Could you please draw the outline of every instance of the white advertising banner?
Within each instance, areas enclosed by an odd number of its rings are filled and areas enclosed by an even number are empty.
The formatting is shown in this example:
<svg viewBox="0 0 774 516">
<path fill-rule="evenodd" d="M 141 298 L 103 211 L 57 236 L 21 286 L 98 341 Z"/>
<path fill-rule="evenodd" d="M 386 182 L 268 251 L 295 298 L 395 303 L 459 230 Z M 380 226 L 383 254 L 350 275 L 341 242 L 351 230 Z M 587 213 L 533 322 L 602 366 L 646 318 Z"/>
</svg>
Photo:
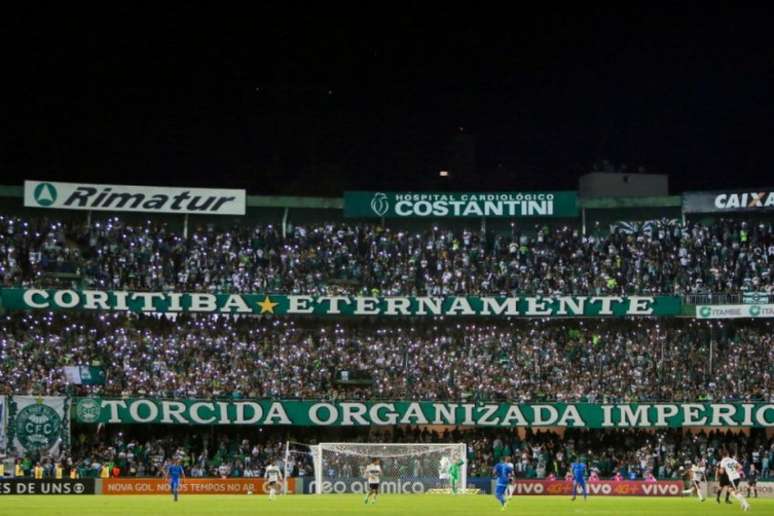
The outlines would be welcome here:
<svg viewBox="0 0 774 516">
<path fill-rule="evenodd" d="M 684 213 L 740 212 L 774 211 L 774 188 L 755 188 L 753 192 L 749 189 L 745 190 L 713 191 L 685 192 L 682 196 L 682 205 Z"/>
<path fill-rule="evenodd" d="M 774 498 L 774 482 L 770 481 L 758 481 L 756 486 L 758 493 L 758 497 L 763 498 Z M 716 481 L 707 482 L 707 489 L 705 494 L 709 493 L 711 495 L 715 495 L 718 485 Z M 744 496 L 747 496 L 748 482 L 743 477 L 740 481 L 740 485 L 741 491 Z M 755 498 L 748 499 L 751 503 L 754 510 L 755 508 Z"/>
<path fill-rule="evenodd" d="M 723 319 L 746 318 L 774 318 L 774 304 L 742 304 L 738 305 L 696 305 L 696 317 L 702 319 Z"/>
<path fill-rule="evenodd" d="M 244 215 L 246 208 L 246 190 L 164 187 L 54 182 L 26 180 L 24 184 L 24 206 L 36 208 L 135 212 L 214 215 Z"/>
<path fill-rule="evenodd" d="M 768 481 L 761 482 L 759 481 L 757 485 L 758 496 L 765 498 L 774 498 L 774 482 Z M 742 486 L 744 490 L 743 492 L 746 496 L 746 482 Z"/>
</svg>

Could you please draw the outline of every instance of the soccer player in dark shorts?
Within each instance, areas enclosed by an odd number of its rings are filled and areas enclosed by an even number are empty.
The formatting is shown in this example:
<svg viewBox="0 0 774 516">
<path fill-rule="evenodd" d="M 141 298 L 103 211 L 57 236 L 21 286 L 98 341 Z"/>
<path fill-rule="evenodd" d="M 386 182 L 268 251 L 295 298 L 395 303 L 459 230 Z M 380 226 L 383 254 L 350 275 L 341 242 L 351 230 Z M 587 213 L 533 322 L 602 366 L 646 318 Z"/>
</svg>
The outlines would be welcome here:
<svg viewBox="0 0 774 516">
<path fill-rule="evenodd" d="M 169 480 L 170 486 L 170 490 L 173 495 L 174 502 L 178 501 L 179 492 L 181 484 L 181 478 L 185 478 L 184 470 L 180 463 L 179 458 L 175 458 L 171 465 L 167 466 L 164 471 L 165 477 Z"/>
<path fill-rule="evenodd" d="M 755 464 L 751 464 L 746 480 L 747 486 L 747 498 L 751 497 L 751 492 L 754 492 L 756 498 L 758 497 L 757 486 L 757 481 L 759 476 L 759 472 L 755 466 Z"/>
<path fill-rule="evenodd" d="M 374 458 L 371 463 L 365 468 L 365 475 L 367 479 L 368 489 L 368 493 L 364 501 L 366 504 L 371 503 L 375 503 L 379 492 L 380 480 L 382 473 L 378 458 Z"/>
<path fill-rule="evenodd" d="M 719 505 L 721 493 L 725 487 L 726 488 L 725 503 L 731 504 L 729 497 L 730 497 L 730 493 L 731 483 L 726 473 L 718 463 L 716 470 L 716 477 L 718 481 L 718 486 L 716 494 L 716 501 Z"/>
</svg>

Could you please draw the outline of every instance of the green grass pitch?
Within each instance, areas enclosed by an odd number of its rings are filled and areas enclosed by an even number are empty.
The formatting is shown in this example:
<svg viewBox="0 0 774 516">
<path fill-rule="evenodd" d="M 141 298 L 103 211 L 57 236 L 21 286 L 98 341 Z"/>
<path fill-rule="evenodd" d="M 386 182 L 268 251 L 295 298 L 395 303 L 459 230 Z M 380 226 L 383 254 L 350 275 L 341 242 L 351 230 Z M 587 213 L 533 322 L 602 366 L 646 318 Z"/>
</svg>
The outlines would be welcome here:
<svg viewBox="0 0 774 516">
<path fill-rule="evenodd" d="M 581 499 L 571 502 L 567 497 L 551 496 L 521 496 L 512 499 L 507 509 L 503 512 L 493 496 L 403 495 L 385 495 L 374 505 L 364 505 L 361 495 L 285 496 L 273 501 L 264 496 L 234 496 L 202 495 L 184 496 L 176 503 L 166 496 L 4 496 L 0 497 L 0 513 L 4 516 L 44 516 L 58 514 L 70 516 L 146 515 L 216 514 L 222 516 L 233 514 L 300 515 L 329 514 L 338 516 L 363 515 L 439 516 L 488 514 L 541 515 L 584 514 L 663 516 L 726 514 L 739 514 L 743 512 L 736 501 L 733 505 L 716 504 L 714 498 L 701 503 L 694 498 L 660 498 L 592 497 L 586 502 Z M 752 499 L 752 513 L 774 515 L 774 499 Z"/>
<path fill-rule="evenodd" d="M 201 495 L 183 496 L 176 504 L 168 496 L 135 496 L 0 496 L 0 514 L 4 516 L 42 516 L 51 515 L 84 516 L 135 515 L 144 516 L 171 515 L 298 515 L 309 516 L 319 514 L 340 516 L 353 515 L 439 516 L 492 514 L 535 515 L 606 515 L 610 516 L 637 515 L 679 516 L 684 515 L 739 514 L 744 513 L 736 500 L 732 505 L 716 504 L 714 498 L 701 503 L 695 498 L 590 497 L 587 503 L 580 499 L 572 503 L 567 497 L 547 496 L 520 496 L 513 499 L 506 510 L 502 511 L 493 496 L 403 495 L 384 495 L 373 505 L 364 505 L 360 495 L 286 496 L 270 502 L 266 496 L 235 496 Z M 751 499 L 752 513 L 774 515 L 774 499 Z"/>
</svg>

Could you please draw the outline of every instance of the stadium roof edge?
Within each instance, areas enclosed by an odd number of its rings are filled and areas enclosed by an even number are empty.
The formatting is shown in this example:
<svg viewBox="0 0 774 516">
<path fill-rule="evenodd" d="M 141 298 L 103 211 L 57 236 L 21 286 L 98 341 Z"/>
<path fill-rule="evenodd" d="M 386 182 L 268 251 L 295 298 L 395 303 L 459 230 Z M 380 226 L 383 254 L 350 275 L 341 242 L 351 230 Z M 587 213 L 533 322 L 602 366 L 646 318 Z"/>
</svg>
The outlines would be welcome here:
<svg viewBox="0 0 774 516">
<path fill-rule="evenodd" d="M 247 207 L 254 207 L 297 208 L 314 209 L 343 209 L 343 198 L 313 197 L 285 196 L 247 196 Z"/>
<path fill-rule="evenodd" d="M 23 197 L 23 186 L 17 185 L 0 185 L 0 197 L 16 197 L 20 198 Z"/>
<path fill-rule="evenodd" d="M 246 199 L 247 207 L 262 208 L 293 208 L 316 209 L 343 209 L 343 197 L 316 197 L 248 195 Z M 683 198 L 679 195 L 674 196 L 628 197 L 617 197 L 579 198 L 578 201 L 581 208 L 592 209 L 639 208 L 654 208 L 681 207 Z M 22 185 L 0 185 L 0 197 L 22 198 L 24 189 Z"/>
</svg>

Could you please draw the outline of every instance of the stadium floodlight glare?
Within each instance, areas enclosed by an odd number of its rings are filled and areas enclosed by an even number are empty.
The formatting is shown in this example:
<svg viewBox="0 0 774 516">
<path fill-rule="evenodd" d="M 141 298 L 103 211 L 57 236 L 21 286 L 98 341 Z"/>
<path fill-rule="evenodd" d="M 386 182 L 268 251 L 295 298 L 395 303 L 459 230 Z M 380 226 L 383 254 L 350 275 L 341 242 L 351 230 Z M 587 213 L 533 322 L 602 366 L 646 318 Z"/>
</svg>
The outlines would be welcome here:
<svg viewBox="0 0 774 516">
<path fill-rule="evenodd" d="M 401 494 L 424 493 L 432 489 L 449 489 L 449 466 L 462 460 L 459 470 L 459 492 L 464 495 L 467 484 L 467 449 L 465 443 L 321 443 L 310 447 L 314 460 L 315 484 L 312 491 L 317 494 L 332 493 L 362 493 L 366 489 L 364 474 L 366 466 L 375 458 L 380 459 L 382 471 L 379 491 L 388 494 Z"/>
</svg>

